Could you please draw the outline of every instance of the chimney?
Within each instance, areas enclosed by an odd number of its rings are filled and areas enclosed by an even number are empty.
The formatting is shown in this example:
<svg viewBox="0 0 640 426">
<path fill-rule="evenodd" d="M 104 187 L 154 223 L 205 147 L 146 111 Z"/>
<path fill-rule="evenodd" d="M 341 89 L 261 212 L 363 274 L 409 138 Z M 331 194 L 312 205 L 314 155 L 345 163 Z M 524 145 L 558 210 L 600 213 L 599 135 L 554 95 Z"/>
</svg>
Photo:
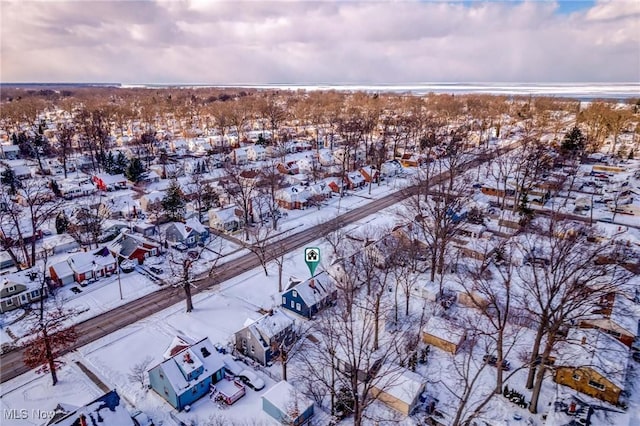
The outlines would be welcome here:
<svg viewBox="0 0 640 426">
<path fill-rule="evenodd" d="M 309 287 L 313 289 L 315 289 L 315 283 L 313 278 L 311 279 L 310 279 L 309 283 Z"/>
<path fill-rule="evenodd" d="M 586 343 L 586 336 L 583 336 L 581 341 L 581 345 L 585 345 Z"/>
</svg>

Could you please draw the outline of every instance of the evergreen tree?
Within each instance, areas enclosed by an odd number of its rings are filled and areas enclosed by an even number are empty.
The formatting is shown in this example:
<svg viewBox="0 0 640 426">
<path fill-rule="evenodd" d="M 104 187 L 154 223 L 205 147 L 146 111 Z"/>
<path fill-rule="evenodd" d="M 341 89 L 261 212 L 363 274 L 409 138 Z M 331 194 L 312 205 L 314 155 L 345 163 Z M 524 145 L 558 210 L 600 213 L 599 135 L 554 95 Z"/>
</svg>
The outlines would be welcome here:
<svg viewBox="0 0 640 426">
<path fill-rule="evenodd" d="M 129 165 L 129 161 L 125 155 L 120 151 L 119 151 L 115 160 L 117 171 L 115 174 L 120 174 L 125 173 L 126 170 Z"/>
<path fill-rule="evenodd" d="M 166 191 L 166 195 L 162 200 L 162 205 L 167 217 L 171 221 L 180 221 L 184 219 L 185 209 L 185 205 L 184 194 L 177 181 L 173 179 Z"/>
<path fill-rule="evenodd" d="M 565 155 L 575 157 L 579 155 L 584 151 L 586 144 L 586 139 L 579 128 L 575 125 L 565 136 L 563 141 L 561 145 L 561 152 Z"/>
<path fill-rule="evenodd" d="M 20 187 L 20 183 L 16 176 L 14 172 L 9 166 L 5 166 L 5 168 L 0 175 L 0 182 L 4 185 L 6 185 L 8 189 L 7 191 L 9 195 L 14 195 L 17 193 L 17 189 Z"/>
<path fill-rule="evenodd" d="M 61 234 L 65 233 L 69 225 L 69 221 L 65 213 L 64 212 L 60 212 L 56 217 L 55 224 L 57 234 Z"/>
<path fill-rule="evenodd" d="M 60 198 L 61 196 L 62 198 L 62 194 L 57 181 L 53 180 L 51 180 L 50 183 L 50 188 L 56 197 Z"/>
<path fill-rule="evenodd" d="M 136 183 L 143 179 L 146 172 L 144 166 L 142 162 L 138 157 L 134 157 L 131 161 L 126 169 L 125 174 L 128 180 L 132 182 Z"/>
<path fill-rule="evenodd" d="M 115 159 L 112 151 L 109 151 L 105 159 L 104 165 L 104 169 L 106 173 L 111 174 L 118 174 L 114 171 L 116 166 L 115 163 Z"/>
</svg>

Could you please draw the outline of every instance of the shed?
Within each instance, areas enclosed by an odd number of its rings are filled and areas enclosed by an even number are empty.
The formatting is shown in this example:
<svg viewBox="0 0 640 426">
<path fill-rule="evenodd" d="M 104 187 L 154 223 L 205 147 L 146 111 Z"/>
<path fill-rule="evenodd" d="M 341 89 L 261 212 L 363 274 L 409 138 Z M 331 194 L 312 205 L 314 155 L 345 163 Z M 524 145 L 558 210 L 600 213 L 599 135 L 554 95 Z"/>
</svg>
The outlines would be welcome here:
<svg viewBox="0 0 640 426">
<path fill-rule="evenodd" d="M 378 400 L 382 402 L 389 407 L 407 416 L 411 414 L 419 401 L 420 395 L 424 392 L 426 379 L 418 374 L 404 368 L 402 371 L 396 374 L 392 374 L 372 388 L 372 392 Z"/>
<path fill-rule="evenodd" d="M 433 316 L 427 321 L 424 327 L 422 335 L 423 341 L 428 344 L 432 345 L 452 354 L 456 353 L 464 341 L 466 336 L 463 329 L 451 322 L 441 317 Z"/>
<path fill-rule="evenodd" d="M 314 413 L 314 406 L 312 401 L 300 393 L 290 384 L 283 380 L 275 385 L 262 396 L 263 411 L 282 424 L 299 426 L 308 422 Z"/>
</svg>

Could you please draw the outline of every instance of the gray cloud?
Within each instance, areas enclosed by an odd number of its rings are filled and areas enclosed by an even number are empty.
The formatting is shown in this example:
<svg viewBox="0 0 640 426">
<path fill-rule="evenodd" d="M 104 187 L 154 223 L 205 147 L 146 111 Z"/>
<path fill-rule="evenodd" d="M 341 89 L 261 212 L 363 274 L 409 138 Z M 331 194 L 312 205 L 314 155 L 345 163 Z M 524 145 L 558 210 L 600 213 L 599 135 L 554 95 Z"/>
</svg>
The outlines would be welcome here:
<svg viewBox="0 0 640 426">
<path fill-rule="evenodd" d="M 469 81 L 539 82 L 640 81 L 640 3 L 631 1 L 597 3 L 591 9 L 567 15 L 555 14 L 557 5 L 551 2 L 496 2 L 471 4 L 436 2 L 266 2 L 142 1 L 53 1 L 49 2 L 3 1 L 1 9 L 1 81 L 113 81 L 129 83 L 201 83 L 234 84 L 291 83 L 392 83 Z"/>
</svg>

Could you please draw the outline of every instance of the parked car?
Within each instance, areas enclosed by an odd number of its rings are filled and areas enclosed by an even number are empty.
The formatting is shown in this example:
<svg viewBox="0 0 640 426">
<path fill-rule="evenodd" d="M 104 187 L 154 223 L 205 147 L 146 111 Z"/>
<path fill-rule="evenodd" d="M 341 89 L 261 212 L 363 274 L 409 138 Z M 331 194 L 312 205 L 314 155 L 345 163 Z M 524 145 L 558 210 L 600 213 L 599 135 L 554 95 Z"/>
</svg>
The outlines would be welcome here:
<svg viewBox="0 0 640 426">
<path fill-rule="evenodd" d="M 158 275 L 163 274 L 163 269 L 153 266 L 152 266 L 149 268 L 151 272 Z"/>
<path fill-rule="evenodd" d="M 259 391 L 265 387 L 265 382 L 254 372 L 246 369 L 239 373 L 237 377 L 248 386 L 254 390 Z"/>
<path fill-rule="evenodd" d="M 246 366 L 239 361 L 235 359 L 229 354 L 224 354 L 223 359 L 225 366 L 225 371 L 229 373 L 234 376 L 239 376 L 245 370 Z"/>
<path fill-rule="evenodd" d="M 128 273 L 132 272 L 135 268 L 135 263 L 129 260 L 125 260 L 120 263 L 120 267 L 123 272 Z"/>
</svg>

